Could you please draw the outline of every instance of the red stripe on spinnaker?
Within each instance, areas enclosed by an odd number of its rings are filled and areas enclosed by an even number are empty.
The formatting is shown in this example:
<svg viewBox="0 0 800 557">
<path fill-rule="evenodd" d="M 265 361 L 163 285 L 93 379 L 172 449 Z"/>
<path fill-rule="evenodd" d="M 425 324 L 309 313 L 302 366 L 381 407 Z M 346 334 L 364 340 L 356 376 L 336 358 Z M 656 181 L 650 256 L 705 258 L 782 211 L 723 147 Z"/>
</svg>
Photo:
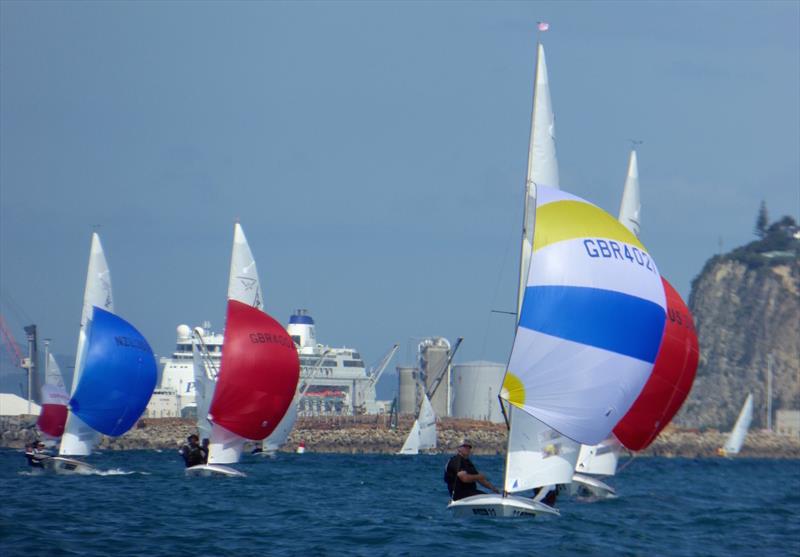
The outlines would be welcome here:
<svg viewBox="0 0 800 557">
<path fill-rule="evenodd" d="M 213 422 L 246 439 L 260 440 L 268 436 L 278 424 L 293 400 L 299 377 L 299 360 L 294 343 L 282 325 L 264 312 L 235 300 L 229 300 L 228 304 L 224 337 L 221 367 L 209 413 Z"/>
<path fill-rule="evenodd" d="M 691 313 L 677 291 L 662 277 L 666 297 L 668 316 L 661 345 L 651 375 L 639 396 L 626 414 L 613 430 L 616 437 L 628 450 L 639 451 L 650 445 L 678 411 L 688 395 L 694 380 L 699 358 L 699 350 L 697 337 Z"/>
</svg>

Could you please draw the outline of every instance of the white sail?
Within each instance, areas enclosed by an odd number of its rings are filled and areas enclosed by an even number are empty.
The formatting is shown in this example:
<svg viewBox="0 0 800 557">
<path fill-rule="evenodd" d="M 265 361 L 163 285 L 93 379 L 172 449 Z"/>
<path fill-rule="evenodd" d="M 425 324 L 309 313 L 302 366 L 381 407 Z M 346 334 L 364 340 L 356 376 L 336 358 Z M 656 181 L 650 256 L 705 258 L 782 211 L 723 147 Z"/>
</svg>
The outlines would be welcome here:
<svg viewBox="0 0 800 557">
<path fill-rule="evenodd" d="M 640 191 L 638 171 L 637 154 L 635 150 L 632 150 L 630 156 L 626 179 L 618 217 L 619 221 L 625 226 L 638 238 L 640 233 L 641 213 Z"/>
<path fill-rule="evenodd" d="M 71 391 L 73 395 L 80 379 L 84 363 L 91 317 L 95 306 L 113 312 L 113 298 L 110 272 L 98 234 L 93 232 L 82 310 L 78 343 Z M 59 451 L 59 455 L 83 456 L 90 455 L 99 438 L 99 434 L 70 411 L 67 420 Z"/>
<path fill-rule="evenodd" d="M 228 294 L 228 300 L 235 300 L 259 309 L 263 309 L 263 297 L 255 261 L 241 225 L 237 222 L 234 229 L 234 237 L 229 277 Z M 210 437 L 208 464 L 231 464 L 239 461 L 246 439 L 239 436 L 217 424 L 212 424 L 212 429 Z"/>
<path fill-rule="evenodd" d="M 418 419 L 420 428 L 419 435 L 419 449 L 424 450 L 436 448 L 437 444 L 436 416 L 428 396 L 424 395 Z"/>
<path fill-rule="evenodd" d="M 279 450 L 286 442 L 298 418 L 298 412 L 299 402 L 301 395 L 297 394 L 276 428 L 262 443 L 262 451 L 269 454 L 273 454 Z"/>
<path fill-rule="evenodd" d="M 48 353 L 45 370 L 45 382 L 42 388 L 42 404 L 57 404 L 68 405 L 69 399 L 60 369 L 52 353 Z"/>
<path fill-rule="evenodd" d="M 417 454 L 421 450 L 434 449 L 437 445 L 436 415 L 434 411 L 428 396 L 424 394 L 423 399 L 418 416 L 411 429 L 399 454 Z"/>
<path fill-rule="evenodd" d="M 193 365 L 195 384 L 195 394 L 197 418 L 197 426 L 201 440 L 205 438 L 210 439 L 211 433 L 211 423 L 208 419 L 209 410 L 214 391 L 215 383 L 215 374 L 209 375 L 210 359 L 203 357 L 202 347 L 197 344 L 202 341 L 202 336 L 196 332 L 193 347 Z"/>
<path fill-rule="evenodd" d="M 577 464 L 575 470 L 580 473 L 586 474 L 612 476 L 616 473 L 619 458 L 620 444 L 613 436 L 598 444 L 590 446 L 586 445 L 581 446 Z"/>
<path fill-rule="evenodd" d="M 237 222 L 235 226 L 228 290 L 228 299 L 238 301 L 259 309 L 263 309 L 263 296 L 255 261 L 241 225 Z"/>
<path fill-rule="evenodd" d="M 415 418 L 412 428 L 407 437 L 399 453 L 400 454 L 411 455 L 419 453 L 419 435 L 420 429 L 419 420 Z"/>
<path fill-rule="evenodd" d="M 744 404 L 743 404 L 736 422 L 723 448 L 726 455 L 739 454 L 751 423 L 753 415 L 753 399 L 752 394 L 748 394 Z"/>
<path fill-rule="evenodd" d="M 509 417 L 510 425 L 504 489 L 510 493 L 528 490 L 545 486 L 570 483 L 575 468 L 579 450 L 579 444 L 565 437 L 523 411 L 510 405 Z"/>
<path fill-rule="evenodd" d="M 529 147 L 528 165 L 526 177 L 525 200 L 520 261 L 520 275 L 519 292 L 524 291 L 531 254 L 533 237 L 536 201 L 536 184 L 542 184 L 555 188 L 560 186 L 555 144 L 554 114 L 552 109 L 545 55 L 543 45 L 537 43 L 537 56 Z M 522 300 L 520 295 L 517 310 L 519 312 Z"/>
</svg>

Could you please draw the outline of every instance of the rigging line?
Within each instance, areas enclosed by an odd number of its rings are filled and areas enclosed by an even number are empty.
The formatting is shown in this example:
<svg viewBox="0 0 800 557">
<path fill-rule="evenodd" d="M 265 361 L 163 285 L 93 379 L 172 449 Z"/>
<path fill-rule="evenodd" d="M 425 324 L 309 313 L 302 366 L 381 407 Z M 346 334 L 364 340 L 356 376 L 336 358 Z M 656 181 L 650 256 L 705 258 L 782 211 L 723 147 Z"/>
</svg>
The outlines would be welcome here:
<svg viewBox="0 0 800 557">
<path fill-rule="evenodd" d="M 514 242 L 516 222 L 512 219 L 507 219 L 509 228 L 506 235 L 505 248 L 499 272 L 498 272 L 490 306 L 490 308 L 496 305 L 501 283 L 504 277 L 509 257 L 509 253 Z M 486 353 L 486 349 L 491 322 L 493 310 L 490 310 L 487 314 L 485 327 L 480 355 L 480 360 L 487 360 Z"/>
<path fill-rule="evenodd" d="M 0 287 L 0 301 L 4 301 L 6 306 L 7 306 L 16 320 L 23 323 L 34 323 L 31 317 L 26 313 L 21 305 L 17 303 L 7 290 Z"/>
</svg>

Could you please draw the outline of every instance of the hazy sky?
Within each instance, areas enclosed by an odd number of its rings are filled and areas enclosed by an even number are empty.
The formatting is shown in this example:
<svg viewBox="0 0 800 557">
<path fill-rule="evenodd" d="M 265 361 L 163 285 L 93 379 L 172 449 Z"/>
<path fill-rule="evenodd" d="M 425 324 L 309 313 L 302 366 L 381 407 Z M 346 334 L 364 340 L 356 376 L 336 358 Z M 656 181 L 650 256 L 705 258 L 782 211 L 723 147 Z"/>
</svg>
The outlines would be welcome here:
<svg viewBox="0 0 800 557">
<path fill-rule="evenodd" d="M 410 338 L 430 335 L 465 338 L 458 360 L 506 360 L 512 337 L 512 318 L 489 310 L 513 310 L 530 118 L 537 20 L 551 23 L 544 37 L 553 100 L 562 188 L 588 199 L 617 215 L 632 137 L 644 141 L 638 150 L 643 209 L 642 239 L 664 274 L 688 301 L 691 281 L 714 253 L 751 241 L 759 203 L 765 200 L 771 219 L 800 213 L 800 2 L 222 2 L 5 2 L 0 3 L 0 275 L 2 312 L 20 341 L 24 322 L 36 322 L 57 353 L 71 354 L 76 344 L 91 232 L 97 225 L 111 269 L 117 312 L 138 327 L 161 356 L 173 350 L 176 325 L 208 321 L 222 330 L 234 220 L 241 221 L 258 264 L 268 312 L 284 323 L 295 308 L 308 308 L 317 321 L 320 342 L 355 347 L 372 363 L 395 341 L 404 347 L 391 366 L 408 361 Z"/>
</svg>

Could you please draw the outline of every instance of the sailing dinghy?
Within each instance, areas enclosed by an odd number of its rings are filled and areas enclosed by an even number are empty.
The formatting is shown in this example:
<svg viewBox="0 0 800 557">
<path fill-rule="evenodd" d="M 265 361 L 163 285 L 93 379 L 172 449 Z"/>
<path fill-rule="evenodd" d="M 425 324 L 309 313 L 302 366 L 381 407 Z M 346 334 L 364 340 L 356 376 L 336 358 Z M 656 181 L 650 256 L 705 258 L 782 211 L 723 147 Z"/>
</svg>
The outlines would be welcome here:
<svg viewBox="0 0 800 557">
<path fill-rule="evenodd" d="M 735 455 L 739 453 L 743 444 L 752 420 L 753 414 L 753 395 L 749 393 L 741 409 L 735 424 L 724 445 L 719 451 L 720 456 L 728 456 Z"/>
<path fill-rule="evenodd" d="M 52 354 L 48 353 L 45 358 L 45 381 L 41 389 L 42 408 L 36 424 L 46 447 L 54 447 L 58 445 L 64 431 L 68 410 L 69 399 L 59 367 Z"/>
<path fill-rule="evenodd" d="M 418 454 L 420 450 L 426 450 L 435 449 L 437 445 L 436 415 L 431 404 L 428 395 L 423 393 L 423 398 L 418 416 L 415 420 L 411 429 L 401 449 L 398 454 L 405 455 L 413 455 Z"/>
<path fill-rule="evenodd" d="M 95 469 L 88 464 L 68 457 L 90 455 L 101 434 L 116 436 L 124 434 L 135 424 L 145 409 L 156 385 L 157 371 L 154 355 L 148 343 L 135 327 L 114 313 L 110 273 L 99 237 L 95 232 L 92 238 L 72 389 L 65 427 L 59 449 L 59 456 L 43 460 L 46 469 L 61 474 L 81 474 L 94 473 Z"/>
<path fill-rule="evenodd" d="M 533 247 L 514 343 L 500 396 L 510 407 L 510 425 L 503 495 L 488 494 L 457 500 L 448 505 L 457 515 L 524 516 L 558 512 L 540 502 L 549 485 L 570 482 L 578 456 L 578 444 L 594 445 L 605 439 L 636 399 L 651 374 L 663 333 L 666 316 L 664 292 L 656 265 L 637 238 L 613 217 L 584 200 L 559 190 L 534 185 L 530 194 L 535 200 L 535 223 Z M 509 494 L 540 488 L 536 500 Z"/>
<path fill-rule="evenodd" d="M 259 441 L 271 435 L 289 409 L 297 388 L 300 366 L 295 345 L 282 325 L 262 310 L 263 298 L 255 261 L 241 226 L 236 222 L 229 280 L 228 299 L 221 365 L 211 401 L 208 416 L 211 426 L 208 463 L 187 468 L 186 473 L 191 476 L 245 476 L 242 472 L 225 465 L 238 463 L 246 440 Z"/>
</svg>

